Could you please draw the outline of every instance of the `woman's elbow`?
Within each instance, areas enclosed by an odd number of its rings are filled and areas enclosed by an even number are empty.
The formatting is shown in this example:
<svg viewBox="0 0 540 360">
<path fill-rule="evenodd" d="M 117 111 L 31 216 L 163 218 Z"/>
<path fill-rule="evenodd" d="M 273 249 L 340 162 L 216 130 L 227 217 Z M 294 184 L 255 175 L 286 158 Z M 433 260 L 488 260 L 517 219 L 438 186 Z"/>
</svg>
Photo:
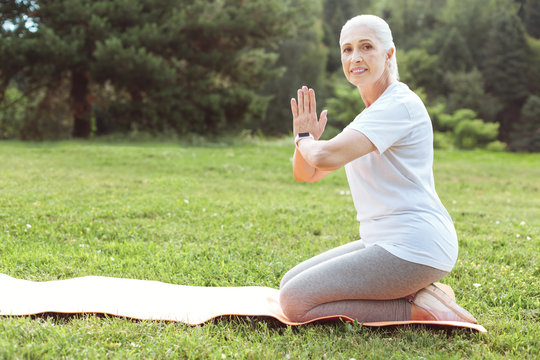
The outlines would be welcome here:
<svg viewBox="0 0 540 360">
<path fill-rule="evenodd" d="M 311 183 L 316 181 L 314 174 L 315 172 L 309 176 L 304 173 L 301 173 L 297 171 L 293 171 L 293 175 L 295 180 L 298 181 L 309 182 Z"/>
</svg>

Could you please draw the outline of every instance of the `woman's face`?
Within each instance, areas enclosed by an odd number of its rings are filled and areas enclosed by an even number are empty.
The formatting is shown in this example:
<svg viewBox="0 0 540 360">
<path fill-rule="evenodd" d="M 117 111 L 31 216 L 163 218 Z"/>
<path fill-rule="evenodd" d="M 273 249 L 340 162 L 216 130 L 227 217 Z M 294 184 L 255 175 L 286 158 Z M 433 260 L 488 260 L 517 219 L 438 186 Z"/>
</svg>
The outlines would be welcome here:
<svg viewBox="0 0 540 360">
<path fill-rule="evenodd" d="M 393 53 L 393 49 L 385 51 L 375 32 L 365 25 L 351 25 L 343 29 L 340 40 L 342 67 L 347 80 L 352 84 L 358 87 L 365 87 L 376 83 L 381 77 L 385 71 L 388 72 L 388 67 L 389 59 Z"/>
</svg>

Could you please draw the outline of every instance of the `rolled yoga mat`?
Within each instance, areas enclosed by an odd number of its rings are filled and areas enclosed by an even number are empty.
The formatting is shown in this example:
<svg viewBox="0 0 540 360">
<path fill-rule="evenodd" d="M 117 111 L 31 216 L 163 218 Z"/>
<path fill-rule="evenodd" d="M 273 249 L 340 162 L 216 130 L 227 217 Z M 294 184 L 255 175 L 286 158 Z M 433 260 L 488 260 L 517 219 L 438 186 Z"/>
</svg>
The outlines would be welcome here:
<svg viewBox="0 0 540 360">
<path fill-rule="evenodd" d="M 265 316 L 274 318 L 285 324 L 292 325 L 300 325 L 322 320 L 341 319 L 348 321 L 354 321 L 346 316 L 335 316 L 315 319 L 304 323 L 292 322 L 284 314 L 279 304 L 279 290 L 267 287 L 203 287 L 176 285 L 155 281 L 93 276 L 89 276 L 70 279 L 39 282 L 18 279 L 0 273 L 0 316 L 20 316 L 47 313 L 99 313 L 122 317 L 144 320 L 156 320 L 175 321 L 193 325 L 198 325 L 217 317 L 230 315 L 245 316 Z M 488 332 L 481 325 L 464 322 L 446 321 L 387 321 L 362 323 L 363 326 L 386 326 L 412 324 L 422 324 L 453 328 L 468 328 L 483 332 Z"/>
</svg>

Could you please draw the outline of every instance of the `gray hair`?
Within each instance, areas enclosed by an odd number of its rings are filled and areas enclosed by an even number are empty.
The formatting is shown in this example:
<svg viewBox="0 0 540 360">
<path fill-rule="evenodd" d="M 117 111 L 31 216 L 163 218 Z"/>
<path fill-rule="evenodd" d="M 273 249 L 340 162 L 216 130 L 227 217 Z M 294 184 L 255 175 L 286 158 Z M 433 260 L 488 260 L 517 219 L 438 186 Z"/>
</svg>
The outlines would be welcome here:
<svg viewBox="0 0 540 360">
<path fill-rule="evenodd" d="M 394 49 L 393 55 L 390 60 L 389 73 L 394 79 L 399 80 L 398 67 L 396 57 L 396 49 L 393 40 L 392 33 L 389 26 L 386 21 L 379 17 L 374 15 L 359 15 L 348 20 L 342 28 L 340 36 L 340 43 L 344 29 L 350 26 L 357 25 L 365 25 L 374 31 L 378 39 L 382 44 L 386 52 L 387 50 Z"/>
</svg>

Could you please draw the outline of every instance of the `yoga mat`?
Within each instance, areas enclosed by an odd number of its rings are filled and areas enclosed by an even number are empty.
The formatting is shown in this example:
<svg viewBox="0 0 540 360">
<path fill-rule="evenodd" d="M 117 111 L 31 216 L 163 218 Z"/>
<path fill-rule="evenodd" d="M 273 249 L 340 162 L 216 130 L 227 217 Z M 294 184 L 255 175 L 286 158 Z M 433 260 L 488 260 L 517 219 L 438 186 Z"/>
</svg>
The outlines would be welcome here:
<svg viewBox="0 0 540 360">
<path fill-rule="evenodd" d="M 36 282 L 14 278 L 0 273 L 0 316 L 20 316 L 47 313 L 98 313 L 143 320 L 157 320 L 176 321 L 192 325 L 198 325 L 217 317 L 227 315 L 250 316 L 265 316 L 274 318 L 285 324 L 292 325 L 301 325 L 321 320 L 342 319 L 348 321 L 354 321 L 346 316 L 335 316 L 316 319 L 302 323 L 292 322 L 284 315 L 279 304 L 279 290 L 267 287 L 201 287 L 170 284 L 156 281 L 94 276 L 89 276 L 63 280 Z M 488 332 L 481 325 L 464 322 L 442 321 L 388 321 L 382 322 L 361 323 L 365 326 L 386 326 L 412 324 L 425 324 L 453 328 L 457 327 L 474 329 L 480 332 Z"/>
</svg>

